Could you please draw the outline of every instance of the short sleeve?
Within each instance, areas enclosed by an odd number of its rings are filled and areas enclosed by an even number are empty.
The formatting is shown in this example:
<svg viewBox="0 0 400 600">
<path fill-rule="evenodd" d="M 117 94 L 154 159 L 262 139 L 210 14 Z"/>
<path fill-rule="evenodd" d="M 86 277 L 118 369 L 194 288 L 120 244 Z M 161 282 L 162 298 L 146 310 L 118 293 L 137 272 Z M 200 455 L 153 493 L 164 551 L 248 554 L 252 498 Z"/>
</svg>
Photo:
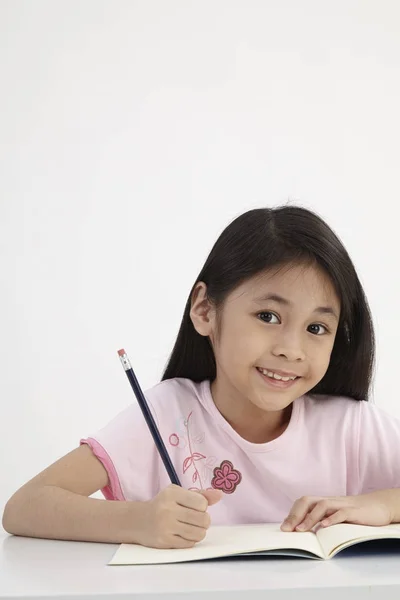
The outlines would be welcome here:
<svg viewBox="0 0 400 600">
<path fill-rule="evenodd" d="M 400 420 L 388 414 L 374 405 L 362 400 L 359 404 L 360 409 L 359 432 L 359 479 L 360 493 L 366 493 L 381 489 L 400 488 Z"/>
<path fill-rule="evenodd" d="M 81 444 L 88 444 L 94 454 L 103 465 L 108 473 L 108 485 L 101 490 L 106 499 L 113 500 L 145 501 L 155 496 L 159 490 L 159 456 L 154 442 L 140 408 L 138 404 L 133 403 L 121 412 L 104 427 L 92 435 L 81 440 Z M 153 416 L 157 422 L 156 416 L 152 410 Z"/>
</svg>

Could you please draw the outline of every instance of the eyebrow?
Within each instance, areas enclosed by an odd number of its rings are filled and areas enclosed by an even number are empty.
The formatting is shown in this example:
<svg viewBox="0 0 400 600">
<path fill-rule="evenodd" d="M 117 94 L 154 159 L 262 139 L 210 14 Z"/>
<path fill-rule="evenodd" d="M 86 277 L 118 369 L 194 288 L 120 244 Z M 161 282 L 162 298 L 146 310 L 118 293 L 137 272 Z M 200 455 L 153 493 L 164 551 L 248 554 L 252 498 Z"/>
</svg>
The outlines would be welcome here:
<svg viewBox="0 0 400 600">
<path fill-rule="evenodd" d="M 261 304 L 267 301 L 271 301 L 287 306 L 292 306 L 293 304 L 291 301 L 275 293 L 270 293 L 254 298 L 253 302 Z M 320 306 L 315 308 L 313 312 L 314 313 L 329 315 L 331 315 L 338 320 L 338 316 L 336 312 L 333 307 L 329 306 Z"/>
</svg>

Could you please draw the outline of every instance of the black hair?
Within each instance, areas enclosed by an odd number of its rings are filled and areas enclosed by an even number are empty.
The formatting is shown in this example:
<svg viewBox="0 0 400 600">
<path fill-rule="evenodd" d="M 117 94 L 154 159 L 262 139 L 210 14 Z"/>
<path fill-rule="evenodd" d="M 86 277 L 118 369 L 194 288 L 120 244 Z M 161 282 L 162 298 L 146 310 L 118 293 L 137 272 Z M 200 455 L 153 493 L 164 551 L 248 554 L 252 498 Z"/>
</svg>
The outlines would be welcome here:
<svg viewBox="0 0 400 600">
<path fill-rule="evenodd" d="M 213 349 L 208 337 L 200 335 L 195 329 L 190 316 L 193 290 L 200 280 L 207 285 L 207 298 L 215 307 L 217 314 L 221 314 L 225 300 L 232 291 L 247 280 L 270 270 L 288 265 L 317 265 L 328 275 L 340 300 L 341 308 L 338 326 L 328 368 L 323 378 L 307 393 L 348 396 L 357 400 L 368 400 L 375 359 L 375 337 L 370 310 L 363 288 L 350 257 L 339 238 L 318 214 L 302 206 L 284 205 L 274 208 L 259 208 L 250 210 L 234 219 L 222 232 L 215 243 L 189 294 L 177 338 L 162 377 L 162 381 L 176 377 L 187 378 L 197 382 L 207 379 L 214 380 L 216 376 L 216 363 Z"/>
</svg>

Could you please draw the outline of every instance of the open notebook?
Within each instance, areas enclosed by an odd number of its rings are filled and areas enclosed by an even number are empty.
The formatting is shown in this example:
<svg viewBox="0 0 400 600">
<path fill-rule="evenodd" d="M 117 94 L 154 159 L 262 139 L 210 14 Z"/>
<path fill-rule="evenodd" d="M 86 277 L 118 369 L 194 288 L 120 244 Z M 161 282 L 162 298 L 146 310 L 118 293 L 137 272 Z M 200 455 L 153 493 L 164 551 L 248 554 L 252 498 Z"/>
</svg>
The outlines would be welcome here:
<svg viewBox="0 0 400 600">
<path fill-rule="evenodd" d="M 118 548 L 109 565 L 136 565 L 174 563 L 208 559 L 247 554 L 261 554 L 295 556 L 319 559 L 329 559 L 342 550 L 350 546 L 369 541 L 383 539 L 398 539 L 400 553 L 400 523 L 382 527 L 375 527 L 347 524 L 339 524 L 324 528 L 317 528 L 316 532 L 282 532 L 279 524 L 262 524 L 256 525 L 212 526 L 203 541 L 188 549 L 155 549 L 133 544 L 123 544 Z"/>
</svg>

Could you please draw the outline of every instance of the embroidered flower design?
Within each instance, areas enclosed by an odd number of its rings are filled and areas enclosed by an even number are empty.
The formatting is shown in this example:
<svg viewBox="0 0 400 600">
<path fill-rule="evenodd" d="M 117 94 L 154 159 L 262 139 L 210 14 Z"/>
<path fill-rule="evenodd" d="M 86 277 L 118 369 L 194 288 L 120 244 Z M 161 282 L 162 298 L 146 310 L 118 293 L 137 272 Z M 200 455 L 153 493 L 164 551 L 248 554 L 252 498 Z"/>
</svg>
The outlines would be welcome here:
<svg viewBox="0 0 400 600">
<path fill-rule="evenodd" d="M 177 448 L 181 449 L 185 448 L 187 444 L 186 441 L 182 435 L 178 435 L 178 434 L 179 433 L 175 432 L 169 436 L 169 444 L 174 447 L 179 447 Z"/>
<path fill-rule="evenodd" d="M 179 417 L 175 422 L 174 431 L 169 436 L 168 440 L 170 445 L 175 448 L 181 450 L 186 448 L 184 460 L 182 462 L 182 472 L 186 477 L 190 476 L 192 486 L 188 489 L 200 491 L 204 489 L 211 477 L 214 466 L 216 462 L 216 457 L 212 456 L 207 458 L 202 452 L 197 451 L 196 447 L 204 443 L 205 437 L 205 432 L 201 428 L 196 421 L 196 416 L 192 411 L 185 417 Z"/>
<path fill-rule="evenodd" d="M 169 443 L 173 446 L 178 446 L 179 444 L 179 436 L 175 433 L 174 433 L 169 436 Z"/>
<path fill-rule="evenodd" d="M 215 467 L 213 471 L 213 477 L 211 481 L 211 484 L 214 489 L 220 489 L 225 493 L 230 494 L 234 492 L 236 488 L 242 480 L 242 476 L 240 472 L 234 468 L 232 463 L 227 460 L 221 462 L 220 467 Z"/>
<path fill-rule="evenodd" d="M 193 452 L 190 456 L 186 457 L 183 463 L 183 473 L 185 473 L 189 467 L 194 466 L 194 461 L 197 461 L 202 459 L 206 457 L 202 454 L 197 452 Z M 193 483 L 197 480 L 198 476 L 197 474 L 197 478 L 193 479 Z"/>
</svg>

